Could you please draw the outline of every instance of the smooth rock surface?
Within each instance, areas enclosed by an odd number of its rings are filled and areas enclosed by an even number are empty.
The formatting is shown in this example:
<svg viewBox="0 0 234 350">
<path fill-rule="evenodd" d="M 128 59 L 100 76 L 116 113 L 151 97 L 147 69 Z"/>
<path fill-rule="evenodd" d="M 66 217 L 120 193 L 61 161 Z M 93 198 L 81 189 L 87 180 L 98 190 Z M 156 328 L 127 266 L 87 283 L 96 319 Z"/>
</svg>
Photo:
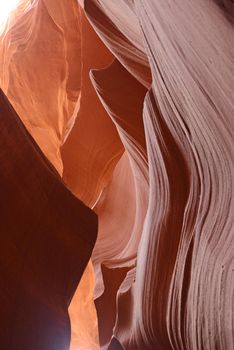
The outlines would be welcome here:
<svg viewBox="0 0 234 350">
<path fill-rule="evenodd" d="M 99 219 L 97 240 L 92 255 L 69 309 L 72 331 L 71 350 L 173 350 L 232 350 L 234 346 L 234 232 L 233 224 L 234 202 L 234 119 L 234 15 L 233 0 L 61 0 L 22 0 L 0 37 L 0 85 L 18 113 L 21 119 L 46 156 L 56 168 L 73 194 L 95 211 Z"/>
<path fill-rule="evenodd" d="M 2 91 L 0 91 L 0 208 L 1 215 L 0 226 L 1 255 L 0 260 L 0 301 L 1 325 L 0 330 L 1 348 L 7 350 L 17 349 L 22 350 L 38 349 L 61 350 L 68 348 L 70 340 L 70 321 L 68 313 L 68 307 L 90 257 L 97 236 L 97 218 L 95 214 L 67 190 L 57 172 L 45 157 L 25 128 Z"/>
</svg>

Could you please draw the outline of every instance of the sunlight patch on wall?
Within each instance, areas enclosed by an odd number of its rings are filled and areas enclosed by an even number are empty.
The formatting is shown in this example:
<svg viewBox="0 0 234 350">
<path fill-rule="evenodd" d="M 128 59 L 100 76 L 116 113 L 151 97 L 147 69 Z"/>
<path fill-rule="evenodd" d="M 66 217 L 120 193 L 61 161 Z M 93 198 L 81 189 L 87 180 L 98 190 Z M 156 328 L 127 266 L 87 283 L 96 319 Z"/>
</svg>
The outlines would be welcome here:
<svg viewBox="0 0 234 350">
<path fill-rule="evenodd" d="M 16 8 L 20 1 L 21 0 L 0 0 L 0 25 L 1 25 L 5 22 L 12 11 Z"/>
</svg>

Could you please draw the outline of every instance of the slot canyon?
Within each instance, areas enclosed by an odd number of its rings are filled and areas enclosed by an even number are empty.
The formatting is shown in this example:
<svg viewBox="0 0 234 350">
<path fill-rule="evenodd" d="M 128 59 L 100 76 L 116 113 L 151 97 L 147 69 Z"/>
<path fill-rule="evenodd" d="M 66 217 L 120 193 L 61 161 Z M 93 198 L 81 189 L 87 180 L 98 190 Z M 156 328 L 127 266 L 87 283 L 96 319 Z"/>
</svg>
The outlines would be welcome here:
<svg viewBox="0 0 234 350">
<path fill-rule="evenodd" d="M 0 350 L 234 350 L 234 0 L 0 0 Z"/>
</svg>

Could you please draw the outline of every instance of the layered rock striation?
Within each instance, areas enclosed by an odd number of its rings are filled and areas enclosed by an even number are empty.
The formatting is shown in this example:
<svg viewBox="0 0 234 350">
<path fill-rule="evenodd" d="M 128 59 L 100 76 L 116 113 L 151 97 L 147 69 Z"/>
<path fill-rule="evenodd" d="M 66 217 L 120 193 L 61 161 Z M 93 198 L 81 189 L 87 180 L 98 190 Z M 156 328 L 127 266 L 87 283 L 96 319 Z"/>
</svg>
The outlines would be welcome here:
<svg viewBox="0 0 234 350">
<path fill-rule="evenodd" d="M 86 214 L 77 211 L 77 227 L 88 214 L 95 221 L 95 216 L 80 200 L 98 215 L 98 231 L 97 240 L 89 260 L 94 242 L 95 229 L 89 230 L 89 219 L 85 238 L 91 239 L 89 249 L 85 250 L 85 265 L 79 262 L 81 248 L 70 241 L 71 230 L 67 229 L 67 260 L 70 253 L 74 260 L 71 268 L 77 285 L 86 264 L 84 274 L 70 304 L 71 336 L 70 349 L 137 350 L 232 350 L 234 345 L 234 231 L 233 224 L 234 202 L 233 192 L 234 166 L 233 142 L 234 126 L 234 49 L 233 2 L 229 0 L 166 1 L 152 0 L 85 0 L 81 1 L 23 0 L 9 19 L 0 37 L 0 85 L 18 114 L 15 119 L 21 119 L 27 129 L 21 139 L 25 140 L 31 135 L 43 151 L 33 167 L 41 167 L 41 158 L 50 160 L 63 178 L 65 185 L 57 178 L 63 193 L 68 193 L 82 207 Z M 56 204 L 64 208 L 66 219 L 75 220 L 66 201 L 58 196 Z M 22 153 L 22 166 L 32 179 L 33 172 L 26 170 L 29 160 Z M 17 201 L 16 190 L 7 210 L 11 211 Z M 50 244 L 57 240 L 52 231 Z M 17 179 L 16 165 L 11 171 Z M 14 159 L 9 156 L 8 163 L 13 165 Z M 56 210 L 49 217 L 52 224 Z M 52 259 L 54 266 L 62 263 Z M 30 219 L 23 219 L 30 226 Z M 21 297 L 27 299 L 28 292 Z M 46 266 L 41 264 L 41 272 Z"/>
</svg>

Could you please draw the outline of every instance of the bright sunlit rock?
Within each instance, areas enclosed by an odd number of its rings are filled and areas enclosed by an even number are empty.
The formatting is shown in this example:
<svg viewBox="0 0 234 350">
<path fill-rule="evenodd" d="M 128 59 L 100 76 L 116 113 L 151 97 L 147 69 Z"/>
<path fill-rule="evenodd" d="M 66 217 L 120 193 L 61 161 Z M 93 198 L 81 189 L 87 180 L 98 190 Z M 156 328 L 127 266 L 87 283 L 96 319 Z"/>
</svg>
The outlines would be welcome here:
<svg viewBox="0 0 234 350">
<path fill-rule="evenodd" d="M 17 6 L 20 0 L 0 0 L 0 25 L 4 23 L 7 19 L 12 10 L 14 10 Z"/>
</svg>

